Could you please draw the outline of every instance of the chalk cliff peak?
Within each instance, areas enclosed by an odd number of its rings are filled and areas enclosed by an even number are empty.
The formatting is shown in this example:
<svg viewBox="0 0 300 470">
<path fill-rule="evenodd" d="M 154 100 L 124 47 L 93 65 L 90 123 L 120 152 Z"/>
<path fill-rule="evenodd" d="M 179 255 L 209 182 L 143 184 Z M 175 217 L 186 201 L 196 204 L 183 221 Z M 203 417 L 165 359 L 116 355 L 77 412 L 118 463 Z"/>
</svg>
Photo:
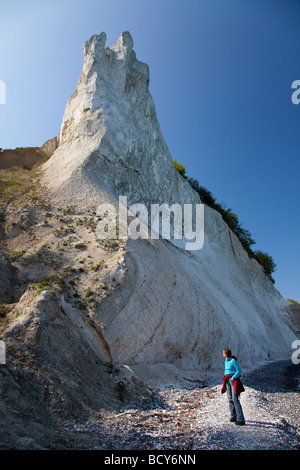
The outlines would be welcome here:
<svg viewBox="0 0 300 470">
<path fill-rule="evenodd" d="M 129 203 L 142 202 L 201 202 L 196 194 L 174 168 L 171 156 L 166 143 L 162 135 L 153 100 L 149 91 L 149 66 L 137 59 L 133 47 L 133 41 L 129 32 L 123 32 L 116 43 L 111 47 L 105 47 L 106 39 L 105 32 L 91 37 L 83 45 L 84 55 L 83 71 L 78 80 L 77 89 L 67 103 L 59 135 L 59 146 L 53 156 L 44 166 L 43 181 L 55 197 L 74 202 L 83 202 L 101 197 L 112 198 L 126 194 Z M 76 188 L 81 187 L 80 195 Z"/>
</svg>

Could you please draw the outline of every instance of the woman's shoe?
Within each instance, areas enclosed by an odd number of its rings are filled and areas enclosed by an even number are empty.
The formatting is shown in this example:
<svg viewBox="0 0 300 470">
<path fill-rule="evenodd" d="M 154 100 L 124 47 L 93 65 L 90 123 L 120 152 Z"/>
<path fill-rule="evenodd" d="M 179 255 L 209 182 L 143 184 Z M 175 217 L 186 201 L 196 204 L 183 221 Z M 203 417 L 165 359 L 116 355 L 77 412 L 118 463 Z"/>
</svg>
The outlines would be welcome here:
<svg viewBox="0 0 300 470">
<path fill-rule="evenodd" d="M 237 421 L 236 418 L 232 417 L 228 420 L 231 422 L 236 422 Z"/>
<path fill-rule="evenodd" d="M 245 421 L 240 421 L 238 420 L 234 422 L 236 423 L 234 424 L 239 425 L 245 425 Z"/>
</svg>

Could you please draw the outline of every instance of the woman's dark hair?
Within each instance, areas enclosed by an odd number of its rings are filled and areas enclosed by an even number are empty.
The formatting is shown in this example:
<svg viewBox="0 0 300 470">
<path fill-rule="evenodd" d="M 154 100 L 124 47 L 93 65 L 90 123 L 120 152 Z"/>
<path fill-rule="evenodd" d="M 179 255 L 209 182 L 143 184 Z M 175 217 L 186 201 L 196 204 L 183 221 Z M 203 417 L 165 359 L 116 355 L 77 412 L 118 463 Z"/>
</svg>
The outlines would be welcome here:
<svg viewBox="0 0 300 470">
<path fill-rule="evenodd" d="M 233 356 L 230 349 L 226 348 L 225 347 L 224 351 L 228 358 L 231 358 L 237 360 L 236 356 Z"/>
</svg>

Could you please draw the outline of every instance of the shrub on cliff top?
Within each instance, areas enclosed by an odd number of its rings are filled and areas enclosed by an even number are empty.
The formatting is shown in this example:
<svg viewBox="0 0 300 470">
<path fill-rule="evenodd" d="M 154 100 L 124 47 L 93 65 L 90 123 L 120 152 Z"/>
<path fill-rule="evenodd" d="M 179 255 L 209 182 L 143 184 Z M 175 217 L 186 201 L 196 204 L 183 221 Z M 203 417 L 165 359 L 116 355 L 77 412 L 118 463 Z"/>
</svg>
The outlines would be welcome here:
<svg viewBox="0 0 300 470">
<path fill-rule="evenodd" d="M 263 267 L 265 272 L 274 284 L 274 279 L 270 276 L 275 270 L 276 265 L 270 255 L 265 252 L 259 251 L 253 251 L 251 247 L 256 243 L 251 234 L 248 230 L 242 227 L 237 215 L 230 208 L 226 209 L 220 204 L 216 200 L 210 191 L 199 184 L 199 183 L 196 179 L 187 177 L 186 172 L 186 165 L 179 163 L 175 160 L 173 160 L 174 166 L 178 171 L 187 181 L 190 185 L 199 195 L 202 202 L 220 213 L 223 219 L 231 230 L 236 234 L 244 248 L 248 253 L 249 256 L 255 258 Z"/>
</svg>

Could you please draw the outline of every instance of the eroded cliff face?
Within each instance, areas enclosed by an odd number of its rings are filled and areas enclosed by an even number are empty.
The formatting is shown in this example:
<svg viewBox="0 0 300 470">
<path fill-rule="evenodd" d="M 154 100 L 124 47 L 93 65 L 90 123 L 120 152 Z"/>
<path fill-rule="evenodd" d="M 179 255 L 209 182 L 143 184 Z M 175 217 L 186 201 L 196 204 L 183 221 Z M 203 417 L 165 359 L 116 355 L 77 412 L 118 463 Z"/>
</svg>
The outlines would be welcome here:
<svg viewBox="0 0 300 470">
<path fill-rule="evenodd" d="M 130 33 L 122 33 L 116 44 L 110 48 L 105 48 L 105 33 L 92 37 L 84 44 L 84 64 L 76 91 L 67 104 L 55 152 L 43 166 L 40 181 L 56 219 L 59 210 L 65 210 L 65 227 L 41 223 L 35 235 L 36 239 L 42 234 L 48 250 L 49 276 L 55 277 L 55 269 L 64 274 L 65 287 L 59 298 L 59 305 L 69 319 L 69 328 L 81 328 L 81 333 L 102 363 L 128 364 L 138 372 L 147 375 L 146 365 L 166 363 L 182 369 L 210 370 L 222 367 L 222 349 L 229 346 L 238 356 L 243 366 L 259 361 L 289 356 L 294 335 L 287 322 L 285 308 L 287 304 L 264 273 L 262 268 L 254 259 L 250 259 L 238 240 L 217 212 L 207 207 L 204 212 L 204 244 L 201 249 L 188 251 L 174 240 L 130 239 L 117 242 L 110 255 L 99 245 L 96 235 L 96 210 L 98 205 L 108 201 L 117 204 L 118 196 L 126 196 L 129 204 L 137 203 L 150 204 L 200 204 L 199 197 L 174 168 L 171 156 L 161 133 L 149 87 L 149 67 L 136 59 Z M 27 253 L 18 266 L 23 283 L 28 280 L 29 272 L 25 257 L 39 263 L 34 254 Z M 55 237 L 59 237 L 64 250 L 56 258 L 50 248 L 58 244 Z M 92 336 L 86 326 L 91 321 L 100 334 Z M 14 322 L 6 332 L 7 340 L 14 337 Z M 78 249 L 86 250 L 84 258 L 80 259 L 75 254 Z M 26 314 L 31 314 L 27 304 Z M 93 302 L 89 303 L 92 290 Z M 18 322 L 26 321 L 25 315 Z"/>
<path fill-rule="evenodd" d="M 289 354 L 293 335 L 286 323 L 284 311 L 285 302 L 264 273 L 262 267 L 245 252 L 237 238 L 215 211 L 205 207 L 205 241 L 202 249 L 189 252 L 163 240 L 129 240 L 127 261 L 130 267 L 124 289 L 94 309 L 93 318 L 105 325 L 104 333 L 115 361 L 133 364 L 165 362 L 175 363 L 181 367 L 191 366 L 208 368 L 218 363 L 222 348 L 228 345 L 247 363 L 251 350 L 251 360 L 272 358 Z M 173 167 L 172 159 L 160 130 L 153 101 L 149 91 L 149 70 L 147 65 L 137 60 L 133 48 L 133 41 L 129 33 L 125 31 L 111 48 L 105 47 L 106 33 L 93 36 L 85 43 L 83 71 L 78 81 L 77 90 L 67 104 L 59 136 L 59 147 L 45 166 L 43 180 L 55 198 L 80 203 L 115 201 L 120 195 L 128 197 L 128 204 L 143 203 L 148 207 L 152 203 L 200 204 L 199 197 Z"/>
</svg>

